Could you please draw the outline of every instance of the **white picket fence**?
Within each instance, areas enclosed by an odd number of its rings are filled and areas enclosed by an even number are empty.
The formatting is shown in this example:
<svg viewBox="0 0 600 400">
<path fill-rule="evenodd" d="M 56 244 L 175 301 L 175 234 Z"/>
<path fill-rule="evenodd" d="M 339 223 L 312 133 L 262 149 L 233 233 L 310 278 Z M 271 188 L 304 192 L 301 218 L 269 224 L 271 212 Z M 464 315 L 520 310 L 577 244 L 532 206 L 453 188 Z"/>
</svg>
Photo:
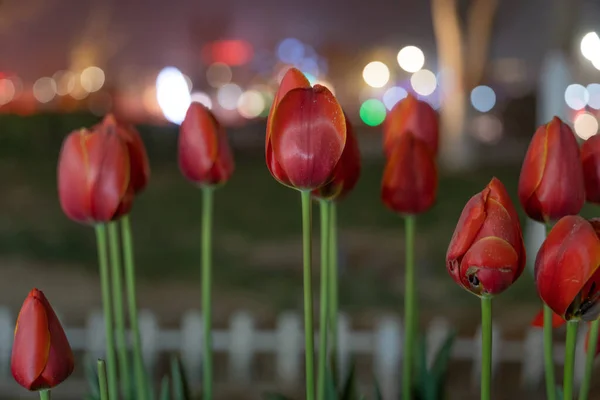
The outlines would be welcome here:
<svg viewBox="0 0 600 400">
<path fill-rule="evenodd" d="M 239 385 L 251 383 L 253 357 L 259 353 L 274 354 L 275 383 L 283 387 L 301 384 L 303 375 L 303 330 L 301 314 L 287 312 L 280 315 L 274 330 L 257 330 L 252 315 L 245 312 L 239 312 L 231 316 L 229 330 L 214 330 L 213 335 L 214 352 L 228 354 L 228 379 Z M 342 375 L 347 372 L 352 355 L 371 355 L 375 376 L 379 381 L 385 399 L 397 399 L 399 391 L 399 377 L 402 353 L 402 327 L 400 319 L 394 315 L 380 318 L 372 331 L 352 331 L 350 321 L 346 316 L 340 315 L 338 340 L 339 358 L 338 362 Z M 201 373 L 202 320 L 199 311 L 190 311 L 183 316 L 179 329 L 161 329 L 154 314 L 146 310 L 142 310 L 139 317 L 145 363 L 149 371 L 154 371 L 160 353 L 179 353 L 190 382 L 199 385 Z M 523 341 L 503 340 L 498 326 L 493 326 L 493 371 L 496 372 L 500 363 L 507 362 L 521 365 L 521 385 L 534 388 L 543 380 L 542 330 L 534 328 L 528 331 Z M 97 312 L 90 314 L 85 327 L 65 327 L 73 351 L 83 351 L 94 357 L 103 358 L 105 344 L 102 313 Z M 5 388 L 17 388 L 6 383 L 11 379 L 9 363 L 16 315 L 10 310 L 0 307 L 0 386 L 7 395 Z M 472 361 L 472 385 L 478 385 L 480 356 L 480 332 L 473 337 L 460 337 L 455 341 L 451 359 Z M 433 319 L 427 329 L 426 337 L 429 363 L 452 329 L 444 318 Z M 576 378 L 579 382 L 582 375 L 585 357 L 583 346 L 585 330 L 581 328 L 576 357 Z M 556 365 L 562 365 L 564 356 L 564 345 L 556 342 L 554 356 Z M 76 387 L 85 387 L 85 385 L 72 385 Z"/>
</svg>

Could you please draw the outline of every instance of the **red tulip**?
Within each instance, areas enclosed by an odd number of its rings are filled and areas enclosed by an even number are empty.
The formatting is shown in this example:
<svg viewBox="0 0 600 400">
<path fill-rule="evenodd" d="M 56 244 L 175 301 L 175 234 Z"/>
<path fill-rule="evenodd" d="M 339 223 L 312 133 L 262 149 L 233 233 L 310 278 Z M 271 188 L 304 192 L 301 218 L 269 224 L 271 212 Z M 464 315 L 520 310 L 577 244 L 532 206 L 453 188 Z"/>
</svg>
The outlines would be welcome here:
<svg viewBox="0 0 600 400">
<path fill-rule="evenodd" d="M 567 215 L 573 215 L 579 213 L 585 201 L 585 190 L 579 149 L 572 130 L 557 117 L 554 117 L 551 122 L 538 128 L 531 142 L 524 160 L 520 176 L 518 193 L 521 204 L 530 218 L 542 222 L 555 221 Z"/>
<path fill-rule="evenodd" d="M 323 199 L 337 201 L 343 199 L 355 186 L 359 179 L 361 166 L 360 153 L 358 142 L 350 122 L 346 116 L 346 143 L 342 155 L 335 168 L 333 174 L 331 181 L 323 186 L 313 191 L 313 196 Z"/>
<path fill-rule="evenodd" d="M 11 369 L 13 377 L 20 385 L 29 390 L 35 391 L 53 388 L 68 378 L 74 369 L 74 359 L 72 351 L 64 331 L 57 317 L 47 299 L 41 291 L 33 289 L 24 302 L 18 317 L 14 334 L 14 340 L 11 359 Z"/>
<path fill-rule="evenodd" d="M 149 180 L 150 174 L 150 170 L 149 161 L 143 141 L 134 126 L 117 120 L 112 114 L 107 114 L 104 118 L 101 123 L 91 129 L 106 129 L 117 133 L 121 139 L 125 142 L 128 151 L 130 163 L 130 185 L 134 193 L 137 194 L 144 190 Z"/>
<path fill-rule="evenodd" d="M 384 140 L 384 148 L 386 156 L 389 158 L 395 146 L 395 142 L 404 135 L 411 133 L 417 138 L 424 142 L 431 151 L 434 156 L 437 155 L 439 138 L 439 126 L 438 117 L 436 111 L 426 102 L 419 100 L 410 93 L 407 97 L 396 104 L 387 116 L 383 126 Z"/>
<path fill-rule="evenodd" d="M 393 211 L 404 214 L 416 214 L 426 211 L 434 204 L 437 190 L 437 170 L 433 154 L 425 143 L 408 132 L 397 139 L 387 161 L 384 171 L 382 185 L 381 197 L 384 204 Z"/>
<path fill-rule="evenodd" d="M 600 228 L 600 219 L 595 219 L 588 221 L 579 216 L 566 216 L 559 220 L 548 235 L 541 247 L 535 260 L 535 280 L 539 296 L 554 312 L 566 320 L 581 319 L 585 321 L 592 321 L 600 316 L 600 271 L 600 239 L 598 235 Z"/>
<path fill-rule="evenodd" d="M 182 173 L 187 179 L 199 185 L 215 185 L 225 183 L 231 176 L 234 170 L 234 162 L 225 131 L 208 108 L 199 103 L 194 102 L 190 106 L 181 125 L 178 145 L 179 151 L 179 166 Z"/>
<path fill-rule="evenodd" d="M 346 142 L 346 126 L 343 111 L 332 93 L 325 86 L 304 87 L 299 71 L 293 68 L 286 73 L 272 107 L 267 125 L 266 144 L 266 162 L 273 176 L 283 184 L 301 190 L 313 190 L 327 184 L 332 177 L 334 169 L 341 157 Z"/>
<path fill-rule="evenodd" d="M 589 345 L 590 334 L 591 330 L 591 325 L 589 328 L 588 326 L 588 331 L 586 335 L 584 348 L 586 353 L 587 353 Z M 595 357 L 597 357 L 600 353 L 600 335 L 598 335 L 595 353 Z"/>
<path fill-rule="evenodd" d="M 586 196 L 587 202 L 600 204 L 600 136 L 594 135 L 584 142 L 581 148 L 581 154 L 585 187 Z"/>
<path fill-rule="evenodd" d="M 544 312 L 542 309 L 534 318 L 531 324 L 534 328 L 535 327 L 543 328 L 544 324 Z M 553 312 L 552 315 L 552 326 L 553 328 L 557 328 L 561 326 L 567 322 L 560 316 Z"/>
<path fill-rule="evenodd" d="M 74 132 L 67 136 L 62 145 L 58 166 L 58 191 L 60 203 L 63 210 L 68 217 L 80 223 L 102 223 L 114 220 L 127 213 L 131 208 L 133 197 L 133 189 L 130 185 L 130 164 L 127 146 L 119 136 L 113 131 L 97 127 L 91 131 L 84 129 Z"/>
<path fill-rule="evenodd" d="M 525 265 L 526 257 L 519 220 L 516 211 L 504 186 L 498 179 L 493 178 L 483 191 L 477 194 L 470 199 L 463 210 L 452 238 L 446 256 L 446 264 L 448 272 L 457 283 L 467 290 L 477 295 L 494 295 L 502 292 L 510 286 L 521 274 Z"/>
</svg>

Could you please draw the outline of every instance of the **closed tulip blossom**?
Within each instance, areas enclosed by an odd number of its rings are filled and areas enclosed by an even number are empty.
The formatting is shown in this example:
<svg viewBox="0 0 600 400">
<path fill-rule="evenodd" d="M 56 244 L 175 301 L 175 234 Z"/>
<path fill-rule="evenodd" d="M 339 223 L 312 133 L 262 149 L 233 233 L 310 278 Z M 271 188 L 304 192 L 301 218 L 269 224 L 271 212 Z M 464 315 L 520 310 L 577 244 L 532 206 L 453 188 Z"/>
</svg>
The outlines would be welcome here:
<svg viewBox="0 0 600 400">
<path fill-rule="evenodd" d="M 424 142 L 408 133 L 397 139 L 386 163 L 383 176 L 381 194 L 382 201 L 390 210 L 406 215 L 418 214 L 428 210 L 435 202 L 438 182 L 436 164 L 433 154 Z"/>
<path fill-rule="evenodd" d="M 299 70 L 292 68 L 285 74 L 272 106 L 267 124 L 266 145 L 265 143 L 267 165 L 271 173 L 279 182 L 299 190 L 314 190 L 328 183 L 345 147 L 346 135 L 346 126 L 344 113 L 333 94 L 325 87 L 320 85 L 310 86 Z"/>
<path fill-rule="evenodd" d="M 431 151 L 435 157 L 438 151 L 439 133 L 439 125 L 437 112 L 426 102 L 419 100 L 410 93 L 408 96 L 397 103 L 392 109 L 386 118 L 383 126 L 384 140 L 384 148 L 386 156 L 390 157 L 397 141 L 403 136 L 410 133 L 415 137 L 423 142 Z"/>
<path fill-rule="evenodd" d="M 581 148 L 581 156 L 583 169 L 583 173 L 585 186 L 586 200 L 591 203 L 600 204 L 600 135 L 594 135 L 584 142 Z"/>
<path fill-rule="evenodd" d="M 586 220 L 579 216 L 566 216 L 558 221 L 549 234 L 539 250 L 535 264 L 535 281 L 539 296 L 555 313 L 567 321 L 576 320 L 592 321 L 600 317 L 600 273 L 598 268 L 600 264 L 600 239 L 597 235 L 600 231 L 600 219 Z"/>
<path fill-rule="evenodd" d="M 36 391 L 50 389 L 58 385 L 69 377 L 74 368 L 74 359 L 72 351 L 64 331 L 55 313 L 43 293 L 37 289 L 33 289 L 24 302 L 18 317 L 15 330 L 11 361 L 11 369 L 13 377 L 20 385 L 29 390 Z"/>
<path fill-rule="evenodd" d="M 313 191 L 313 195 L 317 198 L 333 201 L 337 201 L 341 200 L 355 187 L 360 175 L 361 163 L 360 156 L 360 152 L 357 139 L 349 120 L 346 117 L 346 143 L 342 155 L 335 168 L 331 180 L 323 186 Z"/>
<path fill-rule="evenodd" d="M 571 129 L 556 116 L 548 124 L 539 127 L 532 139 L 525 157 L 520 175 L 518 193 L 520 202 L 528 216 L 536 221 L 545 222 L 555 221 L 567 215 L 573 215 L 579 213 L 585 201 L 585 191 L 583 173 L 578 144 Z"/>
<path fill-rule="evenodd" d="M 101 125 L 98 125 L 91 130 L 82 129 L 69 134 L 63 142 L 60 153 L 57 174 L 59 199 L 62 208 L 67 216 L 77 222 L 89 224 L 103 223 L 115 220 L 128 212 L 131 208 L 134 192 L 130 184 L 130 160 L 127 145 L 116 132 Z"/>
<path fill-rule="evenodd" d="M 521 274 L 524 268 L 526 259 L 525 252 L 520 225 L 516 211 L 503 184 L 498 179 L 493 178 L 483 191 L 477 194 L 470 199 L 463 210 L 452 238 L 446 256 L 446 264 L 448 272 L 457 283 L 467 290 L 478 296 L 499 294 L 512 285 Z"/>
<path fill-rule="evenodd" d="M 179 167 L 183 175 L 190 181 L 202 186 L 209 186 L 222 184 L 229 180 L 235 168 L 232 154 L 225 131 L 209 109 L 200 103 L 192 102 L 180 127 L 178 146 L 178 157 Z"/>
</svg>

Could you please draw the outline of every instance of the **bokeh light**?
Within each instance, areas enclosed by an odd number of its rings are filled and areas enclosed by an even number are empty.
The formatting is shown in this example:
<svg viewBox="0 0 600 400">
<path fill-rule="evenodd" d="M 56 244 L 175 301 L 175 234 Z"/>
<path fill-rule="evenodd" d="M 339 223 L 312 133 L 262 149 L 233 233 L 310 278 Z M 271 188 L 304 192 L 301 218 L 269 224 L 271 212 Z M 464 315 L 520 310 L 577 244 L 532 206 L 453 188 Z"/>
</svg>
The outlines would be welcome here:
<svg viewBox="0 0 600 400">
<path fill-rule="evenodd" d="M 301 60 L 298 66 L 301 71 L 307 75 L 309 74 L 315 76 L 319 76 L 319 68 L 317 60 L 314 58 L 303 58 L 305 59 Z"/>
<path fill-rule="evenodd" d="M 426 69 L 422 69 L 413 74 L 410 79 L 411 85 L 415 92 L 420 95 L 427 96 L 433 93 L 437 86 L 437 79 L 434 73 Z"/>
<path fill-rule="evenodd" d="M 400 67 L 407 72 L 414 73 L 422 69 L 425 63 L 425 59 L 423 51 L 419 48 L 415 46 L 406 46 L 399 51 L 397 55 L 397 60 Z"/>
<path fill-rule="evenodd" d="M 390 73 L 389 69 L 385 63 L 378 61 L 374 61 L 367 64 L 363 70 L 363 78 L 366 83 L 370 86 L 376 88 L 380 88 L 386 85 L 390 78 Z"/>
<path fill-rule="evenodd" d="M 219 104 L 223 109 L 228 110 L 236 110 L 238 101 L 243 92 L 241 88 L 235 84 L 231 83 L 223 86 L 218 90 L 217 95 L 217 99 Z"/>
<path fill-rule="evenodd" d="M 9 79 L 0 79 L 0 106 L 8 103 L 13 100 L 16 93 L 16 89 L 14 83 Z"/>
<path fill-rule="evenodd" d="M 596 60 L 600 58 L 600 38 L 596 32 L 590 32 L 583 36 L 580 45 L 580 49 L 583 56 L 587 59 L 591 61 Z"/>
<path fill-rule="evenodd" d="M 474 137 L 481 142 L 488 144 L 495 144 L 502 138 L 503 126 L 499 118 L 490 114 L 485 114 L 483 115 L 479 115 L 474 118 L 471 123 L 471 132 Z"/>
<path fill-rule="evenodd" d="M 599 126 L 598 121 L 595 116 L 591 114 L 586 112 L 582 112 L 575 117 L 574 124 L 574 130 L 577 136 L 585 140 L 595 135 L 598 131 Z"/>
<path fill-rule="evenodd" d="M 56 91 L 58 95 L 63 96 L 67 95 L 72 92 L 75 88 L 77 76 L 71 71 L 62 70 L 57 72 L 51 77 L 55 80 L 57 87 Z"/>
<path fill-rule="evenodd" d="M 239 114 L 243 117 L 249 119 L 255 118 L 261 115 L 265 108 L 265 102 L 263 97 L 259 91 L 253 90 L 248 90 L 241 95 L 238 100 L 237 107 Z"/>
<path fill-rule="evenodd" d="M 586 107 L 589 100 L 589 94 L 586 88 L 579 84 L 571 84 L 566 88 L 564 96 L 566 104 L 573 110 L 580 110 Z"/>
<path fill-rule="evenodd" d="M 387 89 L 383 96 L 383 102 L 386 108 L 390 110 L 401 100 L 408 96 L 408 92 L 404 88 L 400 87 L 391 87 Z"/>
<path fill-rule="evenodd" d="M 589 107 L 596 109 L 600 109 L 600 84 L 596 83 L 592 83 L 587 86 L 588 97 L 588 103 Z"/>
<path fill-rule="evenodd" d="M 373 126 L 377 126 L 381 124 L 385 120 L 386 114 L 386 108 L 384 104 L 380 101 L 376 99 L 369 99 L 362 103 L 359 113 L 361 119 L 366 125 Z"/>
<path fill-rule="evenodd" d="M 209 85 L 215 88 L 218 88 L 222 86 L 231 82 L 232 78 L 232 70 L 227 64 L 223 63 L 215 63 L 210 65 L 207 69 L 206 74 L 206 78 Z"/>
<path fill-rule="evenodd" d="M 209 109 L 212 109 L 212 100 L 210 96 L 206 93 L 205 92 L 197 91 L 198 92 L 193 92 L 191 95 L 191 102 L 194 102 L 199 103 L 203 105 Z"/>
<path fill-rule="evenodd" d="M 166 119 L 172 123 L 180 124 L 183 120 L 191 102 L 191 97 L 189 92 L 187 83 L 181 71 L 174 67 L 165 67 L 158 75 L 156 82 L 156 94 L 158 103 Z"/>
<path fill-rule="evenodd" d="M 475 87 L 472 91 L 470 97 L 472 105 L 475 109 L 481 112 L 488 112 L 495 106 L 496 102 L 496 95 L 493 89 L 488 86 L 483 85 Z"/>
<path fill-rule="evenodd" d="M 81 72 L 80 79 L 81 86 L 88 92 L 95 92 L 101 89 L 105 82 L 105 74 L 103 70 L 95 66 L 91 66 L 86 68 Z"/>
<path fill-rule="evenodd" d="M 301 61 L 305 54 L 305 49 L 303 43 L 297 39 L 293 38 L 286 38 L 280 42 L 277 49 L 277 53 L 278 57 L 282 62 L 290 64 L 296 64 Z"/>
<path fill-rule="evenodd" d="M 33 86 L 33 94 L 36 99 L 41 103 L 47 103 L 51 101 L 56 95 L 56 83 L 52 78 L 48 77 L 42 77 L 35 82 Z"/>
</svg>

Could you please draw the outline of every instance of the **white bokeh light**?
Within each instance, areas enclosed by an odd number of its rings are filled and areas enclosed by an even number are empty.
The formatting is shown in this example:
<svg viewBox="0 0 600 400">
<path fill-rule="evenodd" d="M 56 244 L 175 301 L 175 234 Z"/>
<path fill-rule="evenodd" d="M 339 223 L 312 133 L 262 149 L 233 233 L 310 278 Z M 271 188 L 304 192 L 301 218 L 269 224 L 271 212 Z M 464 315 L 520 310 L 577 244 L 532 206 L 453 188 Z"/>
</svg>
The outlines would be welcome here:
<svg viewBox="0 0 600 400">
<path fill-rule="evenodd" d="M 588 98 L 589 96 L 588 103 L 589 107 L 596 109 L 600 109 L 600 84 L 596 83 L 592 83 L 587 86 Z"/>
<path fill-rule="evenodd" d="M 180 124 L 183 120 L 191 102 L 191 98 L 187 82 L 183 74 L 176 67 L 165 67 L 158 75 L 156 82 L 156 93 L 157 101 L 166 119 L 176 124 Z"/>
<path fill-rule="evenodd" d="M 253 90 L 248 90 L 241 95 L 238 100 L 237 107 L 239 114 L 243 117 L 249 119 L 256 118 L 264 111 L 265 107 L 265 102 L 264 98 L 260 92 Z"/>
<path fill-rule="evenodd" d="M 406 46 L 399 51 L 397 55 L 397 60 L 400 67 L 407 72 L 414 73 L 422 69 L 425 63 L 425 59 L 423 51 L 419 48 L 415 46 Z"/>
<path fill-rule="evenodd" d="M 84 89 L 89 92 L 95 92 L 101 89 L 105 82 L 105 75 L 104 71 L 100 68 L 95 66 L 90 66 L 82 71 L 80 77 L 80 83 L 83 88 Z"/>
<path fill-rule="evenodd" d="M 427 96 L 433 93 L 437 86 L 437 79 L 434 73 L 426 69 L 422 69 L 412 75 L 410 79 L 411 85 L 415 92 L 423 96 Z"/>
<path fill-rule="evenodd" d="M 33 94 L 36 99 L 41 103 L 47 103 L 51 101 L 56 95 L 56 83 L 53 78 L 47 77 L 42 77 L 35 82 L 33 86 Z"/>
<path fill-rule="evenodd" d="M 366 65 L 363 71 L 363 78 L 366 83 L 370 86 L 376 88 L 380 88 L 386 85 L 390 78 L 390 73 L 389 69 L 385 63 L 378 61 L 373 61 Z"/>
<path fill-rule="evenodd" d="M 0 106 L 9 103 L 15 97 L 16 89 L 14 83 L 9 79 L 0 79 Z"/>
<path fill-rule="evenodd" d="M 488 86 L 482 85 L 476 87 L 472 90 L 470 98 L 472 104 L 475 109 L 481 112 L 487 112 L 491 110 L 495 105 L 496 101 L 496 95 L 493 89 Z"/>
<path fill-rule="evenodd" d="M 395 86 L 397 87 L 392 87 L 387 90 L 384 94 L 382 99 L 384 104 L 388 110 L 392 110 L 392 109 L 398 102 L 406 97 L 408 93 L 404 88 Z"/>
<path fill-rule="evenodd" d="M 231 83 L 223 86 L 218 90 L 217 95 L 217 99 L 219 104 L 223 109 L 228 110 L 236 110 L 238 101 L 243 92 L 241 88 L 235 84 Z"/>
<path fill-rule="evenodd" d="M 579 114 L 575 117 L 574 124 L 574 130 L 577 136 L 585 140 L 593 136 L 597 133 L 599 125 L 598 121 L 594 115 L 585 112 Z"/>
<path fill-rule="evenodd" d="M 583 36 L 580 45 L 580 49 L 583 56 L 587 59 L 591 61 L 598 60 L 600 57 L 600 38 L 596 32 L 590 32 Z"/>
<path fill-rule="evenodd" d="M 589 100 L 589 94 L 586 88 L 579 84 L 571 84 L 566 88 L 564 96 L 566 104 L 573 110 L 580 110 L 586 107 Z"/>
<path fill-rule="evenodd" d="M 199 103 L 210 109 L 212 108 L 212 100 L 210 96 L 206 93 L 205 92 L 197 91 L 198 92 L 193 92 L 191 95 L 191 102 L 194 102 Z"/>
</svg>

